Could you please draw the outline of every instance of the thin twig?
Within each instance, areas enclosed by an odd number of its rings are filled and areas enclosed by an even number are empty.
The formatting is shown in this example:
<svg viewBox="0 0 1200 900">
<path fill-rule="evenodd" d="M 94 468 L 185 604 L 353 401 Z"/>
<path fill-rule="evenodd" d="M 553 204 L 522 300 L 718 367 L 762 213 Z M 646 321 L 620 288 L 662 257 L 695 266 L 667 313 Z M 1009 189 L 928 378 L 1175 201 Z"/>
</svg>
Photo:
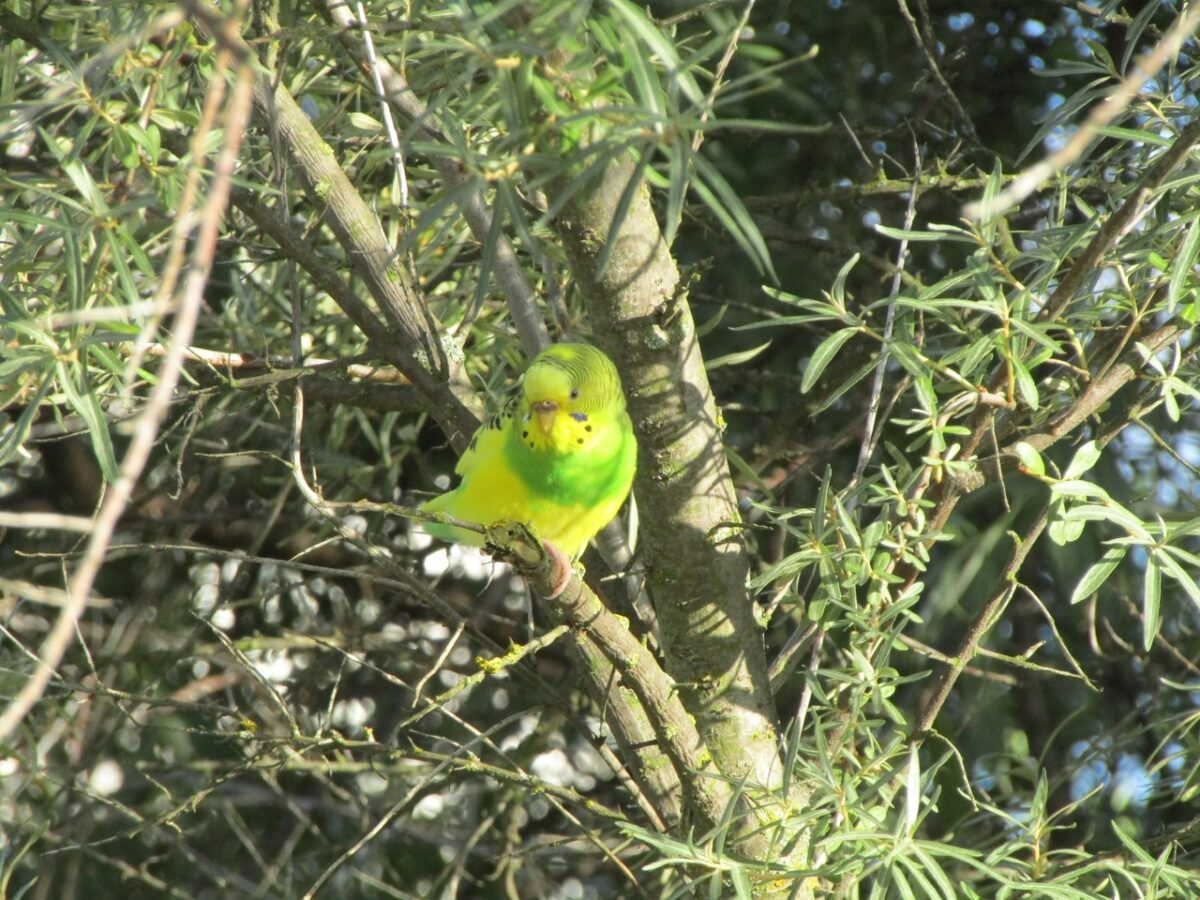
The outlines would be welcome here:
<svg viewBox="0 0 1200 900">
<path fill-rule="evenodd" d="M 456 748 L 455 755 L 445 758 L 427 775 L 419 781 L 399 800 L 390 807 L 375 823 L 372 827 L 348 848 L 322 872 L 303 896 L 303 900 L 311 900 L 328 880 L 348 861 L 376 837 L 423 793 L 438 775 L 452 766 L 458 755 L 468 754 L 473 745 L 480 742 L 481 738 L 476 738 Z"/>
<path fill-rule="evenodd" d="M 53 587 L 0 577 L 0 605 L 0 614 L 7 615 L 8 609 L 7 597 L 2 595 L 14 595 L 22 600 L 60 608 L 70 602 L 70 596 L 66 591 Z M 87 607 L 95 609 L 111 609 L 114 604 L 110 599 L 93 595 L 87 599 Z"/>
<path fill-rule="evenodd" d="M 1001 587 L 983 607 L 969 626 L 949 664 L 936 674 L 933 690 L 921 708 L 911 735 L 914 740 L 922 740 L 931 730 L 934 722 L 947 700 L 956 681 L 976 653 L 980 642 L 995 622 L 1017 589 L 1017 577 L 1023 563 L 1049 521 L 1049 507 L 1044 505 L 1037 518 L 1020 538 L 1001 576 Z"/>
<path fill-rule="evenodd" d="M 476 240 L 486 245 L 493 230 L 493 214 L 483 199 L 481 183 L 454 158 L 455 151 L 440 129 L 436 127 L 429 109 L 410 87 L 406 79 L 384 59 L 377 59 L 371 68 L 381 81 L 386 97 L 413 125 L 421 130 L 423 138 L 445 146 L 447 152 L 431 154 L 432 161 L 447 186 L 451 189 L 471 184 L 476 187 L 461 202 L 462 214 Z M 533 356 L 549 345 L 550 339 L 537 304 L 536 296 L 507 237 L 501 233 L 497 241 L 492 271 L 504 296 L 523 347 L 528 355 Z M 361 48 L 352 33 L 359 27 L 344 0 L 322 0 L 328 15 L 341 30 L 339 37 L 350 51 L 361 58 Z"/>
<path fill-rule="evenodd" d="M 1044 322 L 1056 320 L 1075 296 L 1086 278 L 1100 270 L 1100 261 L 1134 225 L 1153 209 L 1161 195 L 1157 191 L 1174 170 L 1190 156 L 1193 147 L 1200 139 L 1200 118 L 1194 118 L 1178 135 L 1172 145 L 1157 158 L 1119 208 L 1099 228 L 1087 246 L 1073 262 L 1044 305 L 1038 312 L 1035 321 Z"/>
<path fill-rule="evenodd" d="M 843 113 L 839 111 L 838 116 L 840 122 L 858 152 L 860 157 L 869 170 L 875 170 L 876 167 L 866 152 L 860 140 Z M 911 192 L 912 186 L 906 179 L 905 183 Z"/>
<path fill-rule="evenodd" d="M 908 257 L 908 240 L 906 236 L 901 240 L 897 253 L 896 269 L 893 278 L 888 306 L 880 355 L 874 374 L 857 465 L 848 486 L 856 485 L 863 475 L 882 432 L 882 426 L 877 432 L 876 423 L 888 359 L 890 342 L 892 337 L 897 306 L 895 302 L 902 285 L 902 276 Z M 904 231 L 910 231 L 913 225 L 922 165 L 920 150 L 914 142 L 915 166 L 912 191 L 909 196 L 904 222 Z"/>
<path fill-rule="evenodd" d="M 1200 24 L 1200 3 L 1194 3 L 1182 13 L 1166 34 L 1150 51 L 1133 62 L 1132 71 L 1100 102 L 1094 106 L 1083 123 L 1063 146 L 1026 170 L 1005 189 L 994 196 L 990 202 L 981 201 L 969 204 L 964 209 L 964 216 L 974 219 L 990 218 L 1023 201 L 1047 178 L 1078 160 L 1100 131 L 1124 111 L 1135 98 L 1143 86 L 1169 61 L 1177 57 L 1184 42 Z"/>
<path fill-rule="evenodd" d="M 0 511 L 0 528 L 39 529 L 75 532 L 85 534 L 91 533 L 96 523 L 88 517 L 46 512 L 14 512 Z"/>
<path fill-rule="evenodd" d="M 90 597 L 92 586 L 102 564 L 117 524 L 131 498 L 133 490 L 147 462 L 183 367 L 183 352 L 193 335 L 203 299 L 203 292 L 214 257 L 221 219 L 228 197 L 231 179 L 250 111 L 251 91 L 250 68 L 240 63 L 222 126 L 223 139 L 208 197 L 202 211 L 192 257 L 192 265 L 178 297 L 177 311 L 172 323 L 172 352 L 166 356 L 142 412 L 138 417 L 116 481 L 112 485 L 96 515 L 94 527 L 79 567 L 69 582 L 70 603 L 64 605 L 40 652 L 41 662 L 0 717 L 0 741 L 6 740 L 41 696 L 74 635 L 77 622 Z M 195 159 L 200 160 L 218 110 L 216 101 L 206 105 L 206 115 L 197 127 L 194 139 Z M 222 49 L 210 85 L 211 96 L 223 97 L 230 54 Z M 186 235 L 176 232 L 176 240 L 182 242 Z M 184 209 L 178 214 L 184 219 L 190 218 Z"/>
<path fill-rule="evenodd" d="M 185 361 L 203 362 L 214 367 L 237 369 L 269 369 L 278 374 L 289 374 L 300 371 L 309 372 L 332 370 L 343 372 L 347 376 L 380 383 L 410 384 L 409 379 L 402 373 L 390 367 L 357 363 L 346 360 L 315 358 L 304 360 L 297 367 L 292 356 L 264 355 L 233 351 L 219 351 L 190 346 L 182 349 Z M 149 345 L 144 349 L 147 355 L 159 357 L 164 356 L 169 348 L 158 342 Z"/>
<path fill-rule="evenodd" d="M 654 657 L 610 611 L 577 575 L 573 575 L 567 587 L 551 599 L 549 587 L 554 583 L 551 560 L 540 543 L 523 526 L 505 522 L 488 529 L 487 546 L 494 556 L 514 565 L 540 595 L 544 607 L 555 622 L 563 622 L 582 633 L 608 659 L 621 677 L 625 687 L 636 695 L 662 749 L 676 769 L 696 819 L 706 829 L 720 822 L 732 796 L 728 783 L 717 778 L 703 758 L 703 743 L 694 721 L 683 706 L 676 686 Z"/>
<path fill-rule="evenodd" d="M 717 95 L 720 91 L 725 74 L 736 52 L 739 39 L 747 24 L 756 0 L 747 0 L 741 15 L 728 40 L 723 54 L 717 65 L 709 91 L 699 118 L 699 125 L 696 129 L 692 141 L 692 153 L 698 152 L 704 140 L 704 126 L 711 115 Z"/>
<path fill-rule="evenodd" d="M 811 679 L 816 678 L 821 653 L 825 637 L 825 631 L 820 631 L 815 638 L 810 656 L 809 665 L 805 682 L 797 709 L 795 727 L 797 731 L 797 738 L 802 735 L 807 714 L 811 702 L 812 692 L 812 686 Z"/>
<path fill-rule="evenodd" d="M 464 621 L 459 623 L 454 632 L 446 642 L 442 652 L 425 674 L 419 679 L 413 689 L 413 703 L 414 707 L 422 698 L 422 693 L 426 684 L 441 670 L 465 630 L 466 622 Z"/>
<path fill-rule="evenodd" d="M 481 406 L 468 377 L 462 357 L 446 348 L 418 283 L 397 256 L 383 224 L 353 184 L 331 148 L 293 96 L 273 74 L 256 70 L 253 86 L 255 104 L 264 114 L 277 120 L 280 136 L 292 162 L 292 170 L 319 208 L 345 254 L 347 264 L 373 298 L 390 330 L 384 341 L 402 347 L 403 353 L 388 355 L 429 400 L 429 409 L 454 446 L 464 449 L 477 425 Z M 192 22 L 206 35 L 215 31 L 217 12 L 207 0 L 186 0 Z M 252 53 L 238 33 L 222 36 L 241 52 Z"/>
<path fill-rule="evenodd" d="M 401 189 L 401 208 L 407 211 L 409 204 L 409 192 L 403 152 L 393 118 L 391 107 L 387 100 L 387 94 L 384 86 L 380 63 L 376 55 L 372 36 L 367 22 L 366 15 L 362 2 L 356 2 L 357 21 L 362 33 L 364 49 L 381 109 L 390 145 L 393 151 L 393 159 Z"/>
<path fill-rule="evenodd" d="M 964 136 L 973 141 L 977 140 L 976 131 L 969 116 L 942 73 L 921 29 L 904 0 L 897 0 L 902 15 L 914 40 L 922 54 L 923 60 L 933 79 L 958 120 Z"/>
<path fill-rule="evenodd" d="M 299 725 L 283 697 L 265 675 L 225 633 L 210 621 L 201 619 L 225 650 L 262 689 L 288 725 L 290 734 L 295 737 L 302 733 Z"/>
</svg>

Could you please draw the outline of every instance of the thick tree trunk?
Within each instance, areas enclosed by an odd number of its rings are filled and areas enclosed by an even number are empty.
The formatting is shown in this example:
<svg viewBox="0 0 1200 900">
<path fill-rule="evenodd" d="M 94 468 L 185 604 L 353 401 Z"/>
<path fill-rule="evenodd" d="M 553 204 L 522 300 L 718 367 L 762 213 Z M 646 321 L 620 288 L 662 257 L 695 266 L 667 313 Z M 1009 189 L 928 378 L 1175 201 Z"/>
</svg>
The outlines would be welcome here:
<svg viewBox="0 0 1200 900">
<path fill-rule="evenodd" d="M 720 770 L 731 779 L 746 779 L 749 786 L 779 787 L 781 781 L 777 725 L 768 683 L 762 638 L 745 585 L 748 563 L 738 528 L 738 509 L 721 439 L 721 430 L 686 298 L 680 287 L 678 270 L 667 249 L 644 186 L 639 186 L 617 233 L 610 236 L 611 222 L 635 168 L 631 163 L 613 164 L 597 188 L 570 203 L 556 223 L 574 273 L 588 304 L 596 341 L 614 358 L 623 377 L 640 446 L 636 492 L 641 524 L 640 538 L 669 668 Z M 605 270 L 597 271 L 602 251 L 607 241 L 615 241 Z"/>
</svg>

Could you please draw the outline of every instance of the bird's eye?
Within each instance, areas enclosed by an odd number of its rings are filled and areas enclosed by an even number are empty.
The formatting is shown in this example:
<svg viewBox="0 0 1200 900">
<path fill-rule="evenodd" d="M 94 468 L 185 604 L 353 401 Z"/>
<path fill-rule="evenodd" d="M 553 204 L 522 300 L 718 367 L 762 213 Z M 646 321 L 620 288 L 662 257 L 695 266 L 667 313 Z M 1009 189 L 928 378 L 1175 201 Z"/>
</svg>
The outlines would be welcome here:
<svg viewBox="0 0 1200 900">
<path fill-rule="evenodd" d="M 570 392 L 570 399 L 575 400 L 579 398 L 580 392 L 579 388 L 573 388 Z"/>
</svg>

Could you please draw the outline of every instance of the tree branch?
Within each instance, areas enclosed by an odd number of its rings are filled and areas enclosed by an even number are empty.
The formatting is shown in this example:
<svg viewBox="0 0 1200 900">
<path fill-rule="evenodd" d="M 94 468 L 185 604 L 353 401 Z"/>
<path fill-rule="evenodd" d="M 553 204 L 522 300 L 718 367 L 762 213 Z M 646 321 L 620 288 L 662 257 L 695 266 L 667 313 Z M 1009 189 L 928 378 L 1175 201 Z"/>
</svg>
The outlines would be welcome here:
<svg viewBox="0 0 1200 900">
<path fill-rule="evenodd" d="M 259 71 L 254 80 L 254 99 L 260 113 L 277 128 L 280 140 L 287 149 L 314 206 L 321 210 L 344 250 L 349 263 L 375 299 L 388 325 L 398 333 L 387 335 L 385 342 L 404 349 L 388 358 L 431 400 L 433 413 L 456 448 L 464 448 L 478 423 L 477 401 L 463 371 L 461 360 L 448 355 L 416 284 L 387 241 L 383 227 L 348 178 L 330 148 L 283 85 L 283 80 Z M 191 0 L 187 4 L 190 18 L 209 37 L 221 30 L 221 39 L 245 54 L 253 55 L 241 36 L 226 27 L 218 12 L 203 0 Z M 361 308 L 356 310 L 356 321 L 368 322 Z"/>
<path fill-rule="evenodd" d="M 1044 322 L 1056 320 L 1075 296 L 1086 278 L 1098 272 L 1100 261 L 1126 232 L 1153 207 L 1154 203 L 1147 204 L 1172 172 L 1190 155 L 1193 146 L 1200 140 L 1200 119 L 1194 119 L 1179 134 L 1171 147 L 1162 154 L 1142 177 L 1136 188 L 1098 230 L 1082 253 L 1078 256 L 1037 315 L 1036 320 Z"/>
<path fill-rule="evenodd" d="M 1002 585 L 983 607 L 972 622 L 950 662 L 936 674 L 931 694 L 921 709 L 909 738 L 918 742 L 923 741 L 932 728 L 937 716 L 947 700 L 954 685 L 976 653 L 981 640 L 995 623 L 1015 591 L 1017 577 L 1023 563 L 1048 523 L 1049 507 L 1044 505 L 1037 518 L 1020 538 L 1001 576 Z"/>
<path fill-rule="evenodd" d="M 1089 383 L 1077 399 L 1048 426 L 1038 431 L 1019 435 L 1020 440 L 1042 452 L 1073 432 L 1103 407 L 1122 388 L 1137 379 L 1146 362 L 1137 348 L 1128 351 L 1100 377 Z M 978 459 L 976 467 L 970 472 L 947 480 L 947 491 L 942 499 L 943 504 L 951 497 L 958 498 L 981 488 L 1017 468 L 1019 461 L 1012 446 L 1006 446 L 999 454 Z M 1153 354 L 1160 352 L 1178 341 L 1194 328 L 1181 318 L 1160 327 L 1138 341 Z M 940 507 L 933 519 L 944 524 L 947 515 Z"/>
<path fill-rule="evenodd" d="M 559 596 L 549 598 L 555 580 L 551 560 L 539 541 L 521 524 L 502 523 L 487 529 L 486 546 L 493 555 L 513 565 L 540 596 L 553 621 L 564 623 L 575 629 L 608 660 L 644 710 L 659 745 L 673 765 L 683 787 L 686 803 L 706 831 L 720 823 L 733 797 L 729 784 L 712 771 L 706 759 L 705 746 L 690 715 L 684 708 L 674 684 L 651 654 L 607 608 L 576 574 Z"/>
<path fill-rule="evenodd" d="M 612 224 L 635 168 L 629 160 L 617 160 L 589 194 L 576 194 L 555 222 L 580 289 L 586 299 L 599 343 L 612 357 L 625 378 L 631 416 L 639 437 L 637 494 L 648 583 L 655 603 L 668 668 L 718 767 L 726 777 L 750 785 L 750 791 L 779 789 L 783 782 L 776 718 L 769 686 L 762 635 L 745 588 L 749 562 L 739 532 L 739 515 L 714 404 L 687 300 L 679 291 L 679 274 L 663 240 L 645 185 L 638 185 L 617 229 Z M 598 263 L 608 243 L 608 265 L 601 271 Z M 797 846 L 797 859 L 806 854 L 806 846 Z"/>
<path fill-rule="evenodd" d="M 969 116 L 941 71 L 926 38 L 910 10 L 905 0 L 897 0 L 901 14 L 916 45 L 921 52 L 923 61 L 932 79 L 958 121 L 964 136 L 972 141 L 978 140 L 975 128 Z"/>
<path fill-rule="evenodd" d="M 1077 161 L 1085 152 L 1102 128 L 1110 123 L 1126 109 L 1146 83 L 1170 60 L 1177 56 L 1184 42 L 1200 24 L 1200 5 L 1194 5 L 1182 11 L 1176 21 L 1155 47 L 1134 61 L 1131 72 L 1100 102 L 1095 104 L 1084 121 L 1063 145 L 1029 168 L 989 201 L 968 204 L 964 211 L 965 217 L 979 219 L 990 218 L 1021 202 L 1047 178 Z"/>
<path fill-rule="evenodd" d="M 372 63 L 383 84 L 388 100 L 426 139 L 444 146 L 446 152 L 429 154 L 448 190 L 474 183 L 473 189 L 461 204 L 463 216 L 477 241 L 486 246 L 494 226 L 492 213 L 483 199 L 481 184 L 454 157 L 451 143 L 436 125 L 426 105 L 413 91 L 405 79 L 384 59 L 378 58 Z M 523 347 L 529 356 L 533 357 L 551 343 L 534 294 L 507 236 L 500 234 L 496 242 L 493 272 L 504 296 Z M 338 39 L 363 66 L 370 65 L 363 48 L 355 33 L 360 29 L 346 3 L 341 0 L 322 0 L 324 13 L 339 27 Z"/>
</svg>

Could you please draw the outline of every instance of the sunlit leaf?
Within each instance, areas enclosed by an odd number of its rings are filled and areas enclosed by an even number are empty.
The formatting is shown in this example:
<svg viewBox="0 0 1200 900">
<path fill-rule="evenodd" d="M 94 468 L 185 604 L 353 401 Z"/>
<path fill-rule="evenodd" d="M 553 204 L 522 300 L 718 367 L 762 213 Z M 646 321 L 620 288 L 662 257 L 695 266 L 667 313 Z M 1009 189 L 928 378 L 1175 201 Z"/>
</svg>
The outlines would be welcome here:
<svg viewBox="0 0 1200 900">
<path fill-rule="evenodd" d="M 1019 441 L 1012 447 L 1018 459 L 1025 468 L 1039 476 L 1045 475 L 1045 465 L 1040 453 L 1035 448 L 1025 441 Z"/>
<path fill-rule="evenodd" d="M 1107 580 L 1125 558 L 1128 548 L 1123 546 L 1114 546 L 1108 548 L 1099 560 L 1087 569 L 1072 593 L 1070 599 L 1070 604 L 1076 604 L 1093 595 Z"/>
<path fill-rule="evenodd" d="M 815 350 L 806 367 L 801 385 L 801 393 L 807 393 L 815 384 L 819 380 L 825 369 L 844 345 L 848 341 L 858 333 L 858 329 L 852 328 L 845 328 L 831 334 L 822 341 Z"/>
<path fill-rule="evenodd" d="M 1144 575 L 1142 604 L 1143 622 L 1143 649 L 1149 652 L 1159 631 L 1160 623 L 1161 583 L 1161 571 L 1156 554 L 1152 552 L 1147 558 Z"/>
</svg>

